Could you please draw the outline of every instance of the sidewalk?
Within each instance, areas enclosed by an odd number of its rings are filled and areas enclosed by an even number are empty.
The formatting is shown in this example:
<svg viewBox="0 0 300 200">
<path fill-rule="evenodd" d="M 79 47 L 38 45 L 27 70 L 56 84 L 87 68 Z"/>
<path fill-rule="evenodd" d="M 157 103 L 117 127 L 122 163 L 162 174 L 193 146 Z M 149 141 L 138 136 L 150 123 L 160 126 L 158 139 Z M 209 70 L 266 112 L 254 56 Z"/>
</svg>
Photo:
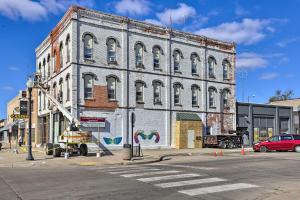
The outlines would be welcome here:
<svg viewBox="0 0 300 200">
<path fill-rule="evenodd" d="M 123 155 L 122 150 L 115 150 L 110 152 L 114 155 L 108 155 L 102 156 L 98 159 L 95 155 L 87 156 L 88 157 L 80 156 L 74 156 L 67 159 L 63 157 L 55 158 L 52 156 L 46 156 L 43 148 L 33 148 L 33 155 L 36 161 L 26 161 L 27 152 L 25 148 L 20 149 L 18 154 L 9 149 L 3 149 L 0 153 L 0 167 L 12 167 L 10 168 L 19 167 L 52 167 L 75 166 L 93 166 L 116 165 L 121 165 L 142 164 L 158 162 L 162 161 L 162 160 L 174 157 L 202 156 L 205 157 L 214 155 L 216 153 L 220 154 L 220 149 L 207 148 L 201 149 L 183 149 L 179 150 L 175 149 L 153 149 L 143 150 L 144 158 L 137 158 L 133 161 L 129 161 L 123 160 Z M 240 155 L 241 149 L 222 149 L 223 155 L 234 155 L 232 154 Z M 250 149 L 245 149 L 246 152 L 250 151 Z"/>
</svg>

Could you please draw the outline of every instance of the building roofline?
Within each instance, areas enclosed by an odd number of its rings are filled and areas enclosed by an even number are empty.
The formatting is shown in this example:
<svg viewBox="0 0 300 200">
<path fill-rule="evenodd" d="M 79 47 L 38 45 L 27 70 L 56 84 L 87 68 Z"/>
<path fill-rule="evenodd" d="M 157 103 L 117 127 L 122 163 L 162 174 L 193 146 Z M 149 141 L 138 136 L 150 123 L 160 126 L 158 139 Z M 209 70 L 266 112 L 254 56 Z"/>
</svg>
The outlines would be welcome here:
<svg viewBox="0 0 300 200">
<path fill-rule="evenodd" d="M 250 103 L 246 102 L 236 102 L 237 104 L 244 105 L 251 105 L 265 107 L 280 107 L 293 109 L 293 108 L 292 106 L 280 105 L 267 104 L 259 103 L 254 103 L 248 102 Z"/>
</svg>

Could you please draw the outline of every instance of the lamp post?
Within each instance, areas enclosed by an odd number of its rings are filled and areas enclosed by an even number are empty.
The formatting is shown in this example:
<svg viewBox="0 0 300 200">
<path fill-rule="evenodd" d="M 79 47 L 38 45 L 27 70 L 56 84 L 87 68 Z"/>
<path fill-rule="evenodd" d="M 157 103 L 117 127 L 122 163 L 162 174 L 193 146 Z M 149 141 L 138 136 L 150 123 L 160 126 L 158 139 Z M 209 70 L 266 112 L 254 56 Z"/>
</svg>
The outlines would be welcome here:
<svg viewBox="0 0 300 200">
<path fill-rule="evenodd" d="M 131 158 L 132 160 L 134 153 L 133 155 L 134 151 L 133 149 L 134 141 L 134 137 L 133 139 L 134 136 L 133 131 L 134 133 L 135 121 L 135 114 L 133 111 L 131 114 Z"/>
<path fill-rule="evenodd" d="M 32 153 L 32 105 L 32 91 L 34 84 L 34 83 L 32 79 L 33 78 L 29 78 L 26 84 L 26 85 L 28 89 L 29 95 L 28 99 L 29 111 L 29 123 L 28 140 L 28 155 L 26 159 L 27 160 L 34 160 Z"/>
</svg>

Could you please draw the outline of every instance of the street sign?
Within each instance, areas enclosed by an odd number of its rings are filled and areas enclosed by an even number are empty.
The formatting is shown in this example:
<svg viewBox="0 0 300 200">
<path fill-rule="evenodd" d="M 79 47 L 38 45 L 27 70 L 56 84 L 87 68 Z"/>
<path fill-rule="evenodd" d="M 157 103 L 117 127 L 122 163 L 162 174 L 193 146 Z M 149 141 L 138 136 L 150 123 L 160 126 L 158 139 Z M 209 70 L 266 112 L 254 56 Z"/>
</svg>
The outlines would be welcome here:
<svg viewBox="0 0 300 200">
<path fill-rule="evenodd" d="M 28 115 L 14 114 L 13 114 L 9 116 L 13 119 L 27 119 L 28 117 Z"/>
<path fill-rule="evenodd" d="M 83 126 L 86 127 L 100 127 L 104 128 L 105 126 L 105 118 L 89 117 L 81 117 L 80 120 Z"/>
</svg>

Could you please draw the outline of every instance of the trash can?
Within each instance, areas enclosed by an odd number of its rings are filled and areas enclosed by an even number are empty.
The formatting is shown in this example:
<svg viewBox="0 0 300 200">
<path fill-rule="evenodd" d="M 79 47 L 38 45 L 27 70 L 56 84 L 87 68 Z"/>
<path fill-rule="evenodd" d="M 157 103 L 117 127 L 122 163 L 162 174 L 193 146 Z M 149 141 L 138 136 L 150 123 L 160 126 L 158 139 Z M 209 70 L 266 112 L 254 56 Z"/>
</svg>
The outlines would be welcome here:
<svg viewBox="0 0 300 200">
<path fill-rule="evenodd" d="M 131 144 L 124 144 L 123 147 L 123 153 L 122 151 L 123 155 L 123 160 L 131 160 Z"/>
</svg>

